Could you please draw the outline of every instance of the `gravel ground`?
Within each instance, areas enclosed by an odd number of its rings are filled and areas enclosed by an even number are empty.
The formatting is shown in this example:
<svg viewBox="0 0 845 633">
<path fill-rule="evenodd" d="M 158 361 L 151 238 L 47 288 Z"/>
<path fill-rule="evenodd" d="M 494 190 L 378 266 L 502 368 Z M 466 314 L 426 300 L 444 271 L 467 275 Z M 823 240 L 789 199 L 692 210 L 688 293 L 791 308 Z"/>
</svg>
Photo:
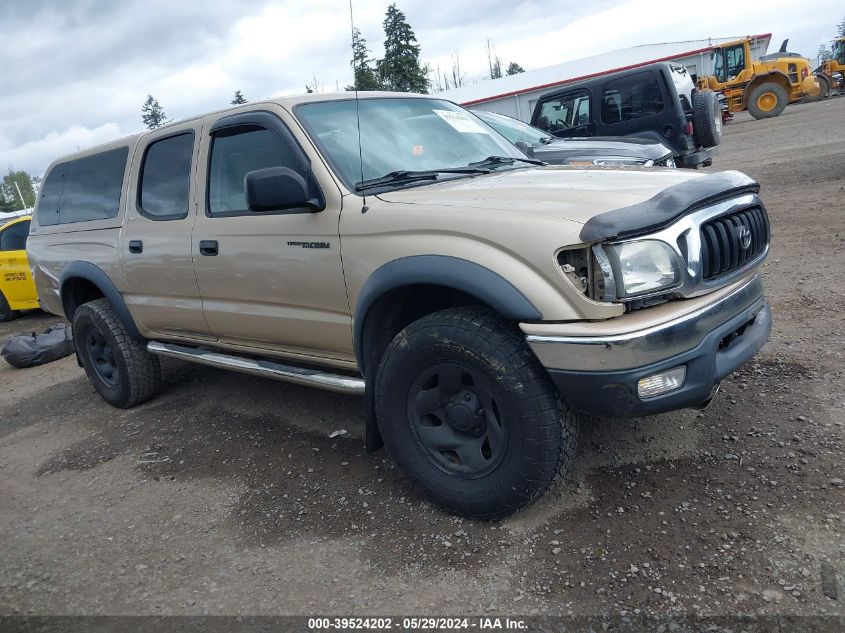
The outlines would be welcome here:
<svg viewBox="0 0 845 633">
<path fill-rule="evenodd" d="M 845 98 L 788 108 L 780 118 L 756 122 L 743 113 L 728 128 L 714 169 L 738 168 L 760 180 L 772 220 L 774 244 L 764 275 L 775 321 L 772 339 L 756 359 L 727 380 L 711 408 L 627 421 L 594 421 L 584 427 L 576 468 L 534 507 L 498 524 L 470 521 L 443 514 L 420 499 L 383 452 L 363 453 L 361 402 L 357 399 L 177 362 L 165 362 L 166 389 L 151 402 L 126 412 L 112 409 L 97 396 L 72 358 L 30 370 L 0 369 L 0 614 L 345 614 L 432 613 L 717 616 L 740 614 L 791 616 L 845 614 L 845 463 L 843 459 L 845 300 L 841 279 L 845 269 Z M 35 312 L 0 328 L 0 334 L 43 328 L 56 318 Z M 330 440 L 329 433 L 342 428 L 348 433 Z"/>
</svg>

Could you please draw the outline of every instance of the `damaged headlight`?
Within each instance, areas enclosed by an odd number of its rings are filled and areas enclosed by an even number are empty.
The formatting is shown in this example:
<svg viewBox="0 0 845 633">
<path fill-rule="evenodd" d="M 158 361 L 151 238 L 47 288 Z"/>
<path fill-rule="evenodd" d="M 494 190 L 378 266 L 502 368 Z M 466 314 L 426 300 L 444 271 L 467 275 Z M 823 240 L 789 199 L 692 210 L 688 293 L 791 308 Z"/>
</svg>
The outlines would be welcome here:
<svg viewBox="0 0 845 633">
<path fill-rule="evenodd" d="M 604 279 L 604 291 L 602 299 L 606 301 L 620 300 L 654 294 L 678 285 L 681 281 L 681 265 L 678 257 L 669 245 L 664 242 L 656 240 L 643 240 L 613 244 L 597 245 L 593 248 Z"/>
</svg>

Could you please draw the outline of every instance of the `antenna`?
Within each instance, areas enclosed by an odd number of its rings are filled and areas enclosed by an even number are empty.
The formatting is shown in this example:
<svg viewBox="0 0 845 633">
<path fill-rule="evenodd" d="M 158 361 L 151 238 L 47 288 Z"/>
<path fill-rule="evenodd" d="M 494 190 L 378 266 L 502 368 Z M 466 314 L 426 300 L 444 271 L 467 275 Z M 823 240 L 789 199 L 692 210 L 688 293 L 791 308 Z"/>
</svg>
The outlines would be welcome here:
<svg viewBox="0 0 845 633">
<path fill-rule="evenodd" d="M 355 31 L 352 4 L 352 0 L 349 0 L 350 21 L 351 29 L 352 67 L 353 65 L 353 82 L 355 97 L 356 117 L 359 151 L 359 160 L 361 181 L 363 184 L 364 176 L 361 139 L 360 116 L 359 102 L 357 82 L 357 70 L 355 50 Z M 362 215 L 369 210 L 366 202 L 366 193 L 362 188 L 362 195 L 363 201 L 361 211 Z"/>
</svg>

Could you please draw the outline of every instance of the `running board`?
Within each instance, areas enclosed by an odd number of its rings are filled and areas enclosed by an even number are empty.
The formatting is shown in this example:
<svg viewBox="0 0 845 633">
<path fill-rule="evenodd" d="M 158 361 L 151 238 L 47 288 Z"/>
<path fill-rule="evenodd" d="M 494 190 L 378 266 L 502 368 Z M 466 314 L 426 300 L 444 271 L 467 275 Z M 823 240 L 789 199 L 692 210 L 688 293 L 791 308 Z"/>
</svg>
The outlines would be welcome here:
<svg viewBox="0 0 845 633">
<path fill-rule="evenodd" d="M 240 372 L 323 389 L 342 393 L 363 395 L 366 384 L 362 378 L 328 373 L 313 369 L 308 369 L 281 364 L 271 360 L 236 356 L 194 347 L 156 341 L 149 341 L 146 348 L 149 352 L 157 355 L 175 358 L 210 366 L 228 369 Z"/>
</svg>

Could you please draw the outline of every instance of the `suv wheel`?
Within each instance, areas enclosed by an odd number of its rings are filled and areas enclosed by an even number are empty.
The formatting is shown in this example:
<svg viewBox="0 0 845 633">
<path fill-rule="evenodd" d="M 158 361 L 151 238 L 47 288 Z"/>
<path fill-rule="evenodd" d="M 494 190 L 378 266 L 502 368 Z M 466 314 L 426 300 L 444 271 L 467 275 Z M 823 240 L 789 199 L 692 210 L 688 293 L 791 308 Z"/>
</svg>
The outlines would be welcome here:
<svg viewBox="0 0 845 633">
<path fill-rule="evenodd" d="M 382 359 L 376 379 L 376 412 L 379 429 L 389 451 L 411 481 L 436 503 L 449 511 L 472 517 L 492 519 L 506 516 L 530 503 L 546 491 L 559 471 L 573 460 L 577 436 L 577 417 L 562 404 L 551 380 L 525 344 L 523 336 L 506 321 L 490 311 L 474 308 L 453 308 L 431 314 L 409 325 L 393 339 Z"/>
<path fill-rule="evenodd" d="M 88 378 L 100 395 L 110 404 L 119 408 L 128 408 L 147 400 L 153 396 L 160 386 L 161 374 L 159 359 L 148 352 L 143 344 L 130 336 L 106 299 L 100 299 L 81 305 L 74 313 L 72 326 L 74 339 L 78 353 Z"/>
<path fill-rule="evenodd" d="M 698 145 L 704 147 L 714 147 L 720 143 L 722 134 L 722 117 L 721 106 L 715 92 L 710 90 L 696 92 L 693 96 L 693 123 L 695 140 Z"/>
<path fill-rule="evenodd" d="M 773 83 L 764 83 L 754 88 L 749 95 L 747 102 L 747 107 L 750 114 L 756 119 L 776 117 L 781 114 L 788 102 L 788 96 L 786 90 L 780 85 Z"/>
<path fill-rule="evenodd" d="M 13 320 L 19 316 L 19 311 L 11 309 L 7 299 L 4 294 L 0 290 L 0 322 L 5 322 Z"/>
</svg>

